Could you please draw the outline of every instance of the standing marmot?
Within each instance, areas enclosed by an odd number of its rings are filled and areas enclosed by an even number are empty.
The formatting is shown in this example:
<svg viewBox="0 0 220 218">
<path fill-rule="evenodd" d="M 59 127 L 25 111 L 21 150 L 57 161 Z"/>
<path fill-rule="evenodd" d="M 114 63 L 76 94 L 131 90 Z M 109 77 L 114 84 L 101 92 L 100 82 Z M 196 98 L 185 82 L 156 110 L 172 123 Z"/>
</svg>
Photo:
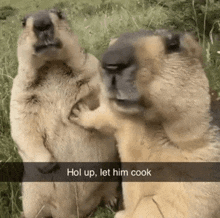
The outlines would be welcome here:
<svg viewBox="0 0 220 218">
<path fill-rule="evenodd" d="M 107 91 L 107 99 L 103 98 L 99 108 L 92 111 L 83 103 L 73 110 L 72 120 L 85 127 L 94 128 L 105 131 L 114 131 L 117 140 L 119 152 L 122 162 L 220 162 L 220 144 L 216 129 L 218 128 L 210 125 L 210 117 L 209 110 L 210 106 L 209 85 L 201 63 L 201 48 L 190 34 L 176 34 L 163 30 L 153 32 L 145 31 L 125 34 L 112 44 L 102 58 L 103 76 Z M 217 214 L 220 209 L 220 182 L 212 182 L 122 182 L 125 210 L 116 213 L 116 218 L 205 218 L 218 217 Z M 176 181 L 183 175 L 193 176 L 191 172 L 185 171 L 179 164 L 177 168 L 166 168 L 160 172 L 163 178 L 172 178 Z"/>
<path fill-rule="evenodd" d="M 86 101 L 92 109 L 98 106 L 98 97 L 100 93 L 100 77 L 98 73 L 99 63 L 95 57 L 89 54 L 85 54 L 79 46 L 77 38 L 71 31 L 66 21 L 61 13 L 55 10 L 41 11 L 35 14 L 27 16 L 24 20 L 23 25 L 23 31 L 19 39 L 17 52 L 19 65 L 18 74 L 14 80 L 12 91 L 10 110 L 10 115 L 12 136 L 18 147 L 19 153 L 24 162 L 45 162 L 44 166 L 39 169 L 41 173 L 47 173 L 56 169 L 56 162 L 112 162 L 117 161 L 117 152 L 114 138 L 105 136 L 97 132 L 88 131 L 76 125 L 68 119 L 72 108 L 78 101 Z M 108 201 L 113 199 L 116 195 L 116 183 L 65 183 L 23 182 L 23 203 L 24 217 L 31 218 L 51 216 L 58 218 L 74 218 L 78 216 L 82 217 L 89 213 L 99 204 L 101 200 Z M 46 162 L 54 162 L 54 164 L 48 163 Z"/>
</svg>

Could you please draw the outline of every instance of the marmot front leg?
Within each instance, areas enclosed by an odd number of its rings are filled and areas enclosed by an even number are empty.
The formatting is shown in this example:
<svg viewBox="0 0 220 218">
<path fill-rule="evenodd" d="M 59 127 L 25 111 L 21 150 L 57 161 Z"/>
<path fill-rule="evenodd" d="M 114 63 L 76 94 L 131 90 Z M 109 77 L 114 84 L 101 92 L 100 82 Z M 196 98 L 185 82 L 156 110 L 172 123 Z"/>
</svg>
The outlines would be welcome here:
<svg viewBox="0 0 220 218">
<path fill-rule="evenodd" d="M 80 102 L 72 111 L 72 115 L 70 116 L 70 120 L 85 128 L 93 128 L 100 131 L 104 133 L 111 134 L 115 130 L 117 126 L 117 122 L 115 118 L 115 116 L 108 107 L 108 105 L 101 103 L 100 107 L 92 111 L 90 110 L 88 106 L 83 103 Z"/>
</svg>

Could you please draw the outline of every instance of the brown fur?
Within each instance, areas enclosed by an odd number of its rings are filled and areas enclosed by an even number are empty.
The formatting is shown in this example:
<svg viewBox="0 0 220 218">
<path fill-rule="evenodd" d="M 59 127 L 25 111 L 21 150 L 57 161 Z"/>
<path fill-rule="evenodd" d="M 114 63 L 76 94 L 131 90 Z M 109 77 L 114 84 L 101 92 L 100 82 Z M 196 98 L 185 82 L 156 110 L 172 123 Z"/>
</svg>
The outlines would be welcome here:
<svg viewBox="0 0 220 218">
<path fill-rule="evenodd" d="M 100 107 L 94 111 L 90 111 L 85 104 L 81 104 L 78 109 L 72 110 L 76 116 L 75 122 L 85 127 L 95 128 L 101 131 L 114 132 L 117 140 L 121 162 L 220 162 L 220 153 L 216 127 L 211 127 L 209 123 L 210 119 L 209 109 L 210 105 L 209 84 L 201 64 L 201 49 L 196 41 L 188 34 L 179 35 L 178 51 L 172 43 L 171 51 L 165 47 L 168 34 L 147 32 L 144 36 L 141 32 L 139 37 L 131 34 L 131 41 L 126 34 L 112 44 L 106 53 L 108 58 L 103 58 L 104 73 L 105 77 L 113 75 L 112 65 L 116 67 L 122 62 L 127 63 L 121 56 L 127 40 L 127 46 L 133 46 L 134 52 L 130 56 L 134 55 L 135 63 L 138 67 L 135 73 L 135 77 L 131 77 L 131 85 L 135 84 L 139 94 L 136 110 L 131 111 L 131 107 L 121 104 L 123 86 L 120 87 L 117 77 L 119 70 L 114 72 L 115 79 L 111 84 L 116 89 L 111 93 L 110 82 L 106 83 L 108 89 L 106 95 L 109 99 L 103 97 Z M 220 182 L 188 182 L 184 183 L 172 182 L 125 182 L 122 184 L 125 210 L 116 213 L 115 218 L 203 218 L 217 217 L 220 206 Z M 120 78 L 123 79 L 123 72 L 126 72 L 126 83 L 130 64 L 128 68 L 123 68 L 120 72 Z M 123 101 L 128 101 L 132 98 L 124 94 Z M 174 172 L 163 175 L 177 177 Z M 121 53 L 120 58 L 115 55 Z"/>
<path fill-rule="evenodd" d="M 18 70 L 18 74 L 14 80 L 13 84 L 10 109 L 11 129 L 12 136 L 18 147 L 19 153 L 24 162 L 102 162 L 117 161 L 117 152 L 115 146 L 115 139 L 93 131 L 88 131 L 70 121 L 69 117 L 73 106 L 80 101 L 85 101 L 92 109 L 98 106 L 98 98 L 100 91 L 99 61 L 93 56 L 89 54 L 85 54 L 80 47 L 76 36 L 71 32 L 66 20 L 62 18 L 58 18 L 58 12 L 53 11 L 41 11 L 33 15 L 28 16 L 24 29 L 18 41 L 18 48 L 17 53 L 19 65 Z M 86 183 L 82 182 L 76 183 L 43 182 L 39 183 L 24 182 L 23 185 L 23 204 L 24 216 L 27 218 L 33 218 L 51 216 L 54 218 L 71 218 L 82 217 L 88 214 L 99 204 L 101 200 L 108 202 L 115 199 L 117 183 Z M 39 40 L 33 30 L 33 26 L 36 19 L 41 19 L 44 16 L 52 21 L 54 28 L 54 34 L 53 39 L 58 38 L 62 44 L 62 48 L 48 48 L 44 51 L 39 53 L 33 48 Z"/>
</svg>

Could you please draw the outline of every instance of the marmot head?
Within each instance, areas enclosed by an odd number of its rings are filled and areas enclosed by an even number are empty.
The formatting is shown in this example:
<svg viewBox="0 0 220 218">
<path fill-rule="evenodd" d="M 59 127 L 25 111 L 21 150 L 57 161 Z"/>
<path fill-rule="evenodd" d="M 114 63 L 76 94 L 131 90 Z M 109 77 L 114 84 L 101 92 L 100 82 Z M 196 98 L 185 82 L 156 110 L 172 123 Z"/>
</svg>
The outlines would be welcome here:
<svg viewBox="0 0 220 218">
<path fill-rule="evenodd" d="M 66 20 L 64 16 L 61 12 L 54 9 L 46 10 L 40 11 L 34 14 L 27 15 L 22 21 L 23 27 L 23 31 L 18 41 L 18 57 L 29 56 L 33 56 L 50 60 L 58 59 L 61 57 L 65 57 L 65 53 L 69 46 L 68 45 L 69 41 L 68 37 L 74 38 L 71 34 L 70 29 Z"/>
<path fill-rule="evenodd" d="M 209 108 L 208 81 L 202 67 L 202 49 L 194 38 L 189 33 L 175 33 L 165 30 L 147 31 L 143 30 L 138 32 L 124 34 L 112 43 L 104 54 L 102 59 L 103 79 L 107 89 L 109 98 L 116 110 L 126 113 L 139 113 L 143 109 L 150 112 L 145 114 L 147 119 L 161 118 L 165 119 L 181 115 L 186 111 L 190 111 L 193 107 L 198 113 Z M 155 113 L 152 117 L 152 111 Z"/>
</svg>

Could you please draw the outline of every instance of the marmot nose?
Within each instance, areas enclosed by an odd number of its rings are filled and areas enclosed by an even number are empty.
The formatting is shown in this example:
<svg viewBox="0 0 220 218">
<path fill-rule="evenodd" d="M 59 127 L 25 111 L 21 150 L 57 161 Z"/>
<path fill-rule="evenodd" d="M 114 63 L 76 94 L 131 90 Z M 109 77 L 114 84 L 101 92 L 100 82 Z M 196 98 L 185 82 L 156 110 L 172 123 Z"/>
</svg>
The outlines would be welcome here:
<svg viewBox="0 0 220 218">
<path fill-rule="evenodd" d="M 51 19 L 49 17 L 45 16 L 46 17 L 40 17 L 37 19 L 35 19 L 34 24 L 34 29 L 37 31 L 42 31 L 49 30 L 51 29 L 53 25 Z"/>
</svg>

